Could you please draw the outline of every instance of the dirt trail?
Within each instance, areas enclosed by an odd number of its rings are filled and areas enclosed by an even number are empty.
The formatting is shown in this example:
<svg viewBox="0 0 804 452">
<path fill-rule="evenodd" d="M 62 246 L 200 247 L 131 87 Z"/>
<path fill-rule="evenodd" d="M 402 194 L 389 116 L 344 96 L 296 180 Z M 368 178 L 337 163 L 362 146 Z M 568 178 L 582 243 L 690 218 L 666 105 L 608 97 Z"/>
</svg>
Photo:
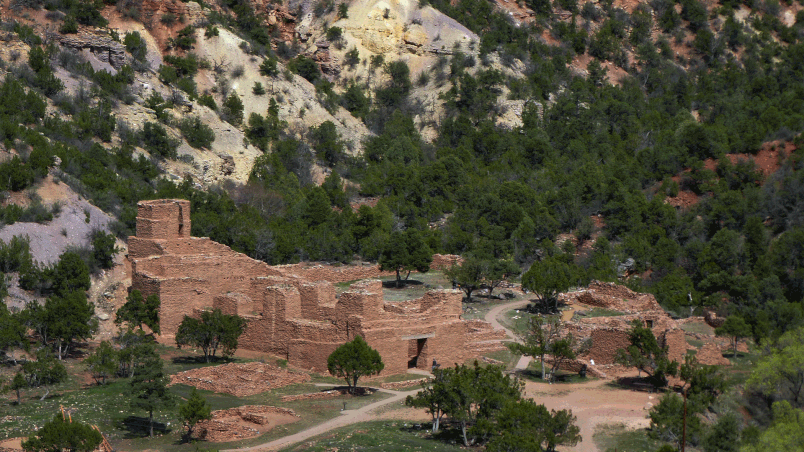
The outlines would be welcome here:
<svg viewBox="0 0 804 452">
<path fill-rule="evenodd" d="M 570 409 L 577 420 L 583 440 L 571 450 L 579 452 L 596 452 L 600 450 L 592 439 L 597 425 L 614 424 L 623 424 L 630 429 L 645 428 L 650 424 L 644 409 L 648 403 L 656 403 L 658 396 L 650 393 L 624 390 L 608 387 L 609 380 L 594 380 L 587 383 L 577 384 L 555 384 L 551 385 L 526 381 L 525 396 L 533 399 L 538 403 L 544 404 L 546 408 L 553 410 Z"/>
<path fill-rule="evenodd" d="M 526 382 L 524 396 L 531 398 L 552 410 L 570 409 L 577 418 L 577 424 L 580 428 L 583 441 L 571 450 L 582 452 L 598 452 L 599 450 L 593 440 L 594 431 L 598 425 L 622 423 L 630 428 L 645 428 L 649 423 L 643 408 L 649 403 L 655 403 L 657 395 L 642 392 L 628 391 L 607 386 L 609 380 L 594 380 L 586 383 L 576 384 L 550 384 L 531 382 Z M 223 452 L 250 451 L 274 451 L 306 440 L 334 429 L 361 422 L 365 422 L 382 418 L 375 412 L 378 408 L 404 400 L 407 396 L 416 394 L 419 390 L 399 391 L 378 389 L 393 396 L 355 410 L 344 410 L 340 416 L 306 430 L 256 446 L 238 449 L 233 449 Z M 496 329 L 503 330 L 513 340 L 517 340 L 512 331 L 505 327 L 497 319 L 502 313 L 528 305 L 526 299 L 496 306 L 487 313 L 484 319 Z M 515 369 L 525 369 L 530 361 L 530 357 L 522 357 Z"/>
<path fill-rule="evenodd" d="M 526 307 L 529 302 L 528 300 L 519 300 L 513 302 L 502 304 L 491 309 L 485 316 L 484 320 L 492 325 L 495 330 L 502 330 L 514 341 L 519 341 L 514 332 L 502 325 L 498 319 L 501 314 L 510 310 Z M 515 367 L 516 370 L 523 370 L 527 368 L 533 357 L 526 356 L 522 356 L 517 363 Z"/>
<path fill-rule="evenodd" d="M 409 395 L 413 395 L 417 393 L 419 389 L 408 391 L 397 391 L 378 389 L 382 392 L 393 394 L 393 396 L 365 406 L 356 410 L 348 410 L 342 411 L 341 415 L 328 421 L 311 428 L 261 445 L 245 448 L 228 450 L 222 452 L 247 451 L 274 451 L 324 433 L 337 428 L 356 423 L 369 421 L 376 419 L 377 415 L 372 412 L 376 409 L 391 403 L 399 402 L 403 400 Z"/>
</svg>

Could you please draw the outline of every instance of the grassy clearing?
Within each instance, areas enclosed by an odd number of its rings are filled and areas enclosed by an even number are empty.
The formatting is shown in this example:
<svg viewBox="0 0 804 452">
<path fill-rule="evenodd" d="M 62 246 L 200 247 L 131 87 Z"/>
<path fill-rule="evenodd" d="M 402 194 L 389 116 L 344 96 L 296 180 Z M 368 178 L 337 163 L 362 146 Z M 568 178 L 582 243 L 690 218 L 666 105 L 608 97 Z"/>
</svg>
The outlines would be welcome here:
<svg viewBox="0 0 804 452">
<path fill-rule="evenodd" d="M 714 335 L 714 328 L 702 322 L 689 322 L 687 323 L 681 324 L 681 328 L 686 332 L 691 333 L 709 335 Z"/>
<path fill-rule="evenodd" d="M 732 357 L 732 350 L 723 353 L 723 356 L 727 358 L 732 364 L 731 366 L 723 367 L 729 386 L 742 385 L 746 382 L 755 366 L 755 364 L 762 355 L 754 349 L 749 347 L 750 353 L 738 352 L 736 357 Z"/>
<path fill-rule="evenodd" d="M 345 450 L 376 451 L 408 451 L 417 450 L 440 451 L 455 451 L 464 450 L 463 447 L 432 438 L 427 425 L 402 421 L 376 421 L 357 424 L 342 428 L 314 438 L 303 443 L 283 450 L 288 451 L 322 451 Z"/>
<path fill-rule="evenodd" d="M 506 349 L 485 353 L 484 356 L 496 360 L 500 361 L 503 363 L 505 370 L 510 370 L 514 368 L 518 361 L 521 355 L 512 353 L 507 347 Z M 474 361 L 473 359 L 466 365 L 472 364 Z"/>
<path fill-rule="evenodd" d="M 704 341 L 687 337 L 686 336 L 686 341 L 688 344 L 693 346 L 697 348 L 700 348 L 704 345 Z"/>
<path fill-rule="evenodd" d="M 598 307 L 595 307 L 585 312 L 584 317 L 613 317 L 626 315 L 626 313 L 611 309 Z"/>
<path fill-rule="evenodd" d="M 500 322 L 516 334 L 524 334 L 528 329 L 528 323 L 530 319 L 534 314 L 529 313 L 523 310 L 512 310 L 504 313 L 500 318 Z"/>
<path fill-rule="evenodd" d="M 313 382 L 288 386 L 252 396 L 238 398 L 231 395 L 200 391 L 215 410 L 245 405 L 272 405 L 290 408 L 302 417 L 298 422 L 281 426 L 257 438 L 230 443 L 208 443 L 180 444 L 182 429 L 177 407 L 190 393 L 191 387 L 183 385 L 172 386 L 171 391 L 176 397 L 176 407 L 154 413 L 156 437 L 152 439 L 146 436 L 147 413 L 129 409 L 128 379 L 115 379 L 105 386 L 94 385 L 83 364 L 76 360 L 67 360 L 68 381 L 50 388 L 49 397 L 40 402 L 39 397 L 45 393 L 44 389 L 23 391 L 22 404 L 16 405 L 16 395 L 9 393 L 0 399 L 0 416 L 5 422 L 0 423 L 0 439 L 27 436 L 52 418 L 63 407 L 71 412 L 74 419 L 98 426 L 117 450 L 196 451 L 196 447 L 214 449 L 257 444 L 305 429 L 339 415 L 345 401 L 349 409 L 355 409 L 391 396 L 383 393 L 361 396 L 344 396 L 323 400 L 283 402 L 279 399 L 284 395 L 317 392 L 324 389 L 313 384 L 319 382 L 343 385 L 342 380 L 326 376 L 314 376 Z M 200 362 L 191 351 L 159 346 L 168 373 L 221 364 Z M 244 362 L 248 360 L 235 358 L 234 362 Z"/>
<path fill-rule="evenodd" d="M 428 291 L 436 289 L 451 288 L 451 282 L 446 279 L 441 271 L 432 271 L 425 273 L 419 273 L 415 272 L 411 273 L 407 282 L 403 279 L 401 288 L 395 288 L 396 276 L 385 276 L 380 278 L 383 282 L 383 292 L 385 301 L 406 301 L 422 297 Z"/>
<path fill-rule="evenodd" d="M 608 452 L 620 451 L 639 452 L 646 451 L 644 452 L 655 451 L 660 447 L 662 443 L 648 437 L 647 431 L 643 429 L 635 430 L 631 430 L 622 424 L 605 424 L 597 427 L 592 439 L 598 447 L 598 449 Z"/>
</svg>

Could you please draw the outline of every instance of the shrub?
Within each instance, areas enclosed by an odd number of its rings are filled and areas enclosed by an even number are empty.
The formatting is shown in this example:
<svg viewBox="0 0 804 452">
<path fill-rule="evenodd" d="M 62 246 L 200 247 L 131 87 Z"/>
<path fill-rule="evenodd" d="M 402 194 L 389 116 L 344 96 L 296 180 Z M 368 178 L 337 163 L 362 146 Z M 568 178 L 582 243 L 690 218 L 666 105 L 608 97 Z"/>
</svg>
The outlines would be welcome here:
<svg viewBox="0 0 804 452">
<path fill-rule="evenodd" d="M 252 89 L 253 94 L 259 96 L 263 95 L 266 93 L 265 89 L 261 83 L 256 81 Z"/>
<path fill-rule="evenodd" d="M 350 68 L 354 68 L 359 62 L 359 53 L 355 46 L 353 48 L 346 52 L 344 61 L 346 65 L 350 67 Z"/>
<path fill-rule="evenodd" d="M 137 31 L 126 33 L 123 42 L 127 50 L 136 61 L 144 62 L 147 55 L 147 46 L 145 41 Z"/>
<path fill-rule="evenodd" d="M 71 15 L 67 15 L 61 27 L 60 26 L 59 32 L 63 34 L 68 34 L 77 33 L 78 29 L 78 25 L 75 17 Z"/>
<path fill-rule="evenodd" d="M 200 104 L 209 108 L 213 110 L 217 111 L 217 105 L 212 95 L 211 95 L 207 93 L 200 96 L 198 100 L 199 104 Z"/>
<path fill-rule="evenodd" d="M 179 128 L 190 146 L 197 148 L 209 148 L 212 143 L 215 139 L 214 131 L 207 125 L 202 122 L 199 117 L 186 117 L 180 121 Z"/>
<path fill-rule="evenodd" d="M 221 114 L 224 120 L 234 125 L 240 125 L 243 120 L 243 113 L 244 107 L 242 102 L 236 93 L 233 93 L 224 101 Z"/>
<path fill-rule="evenodd" d="M 321 75 L 320 70 L 316 62 L 309 58 L 303 55 L 299 55 L 288 63 L 288 69 L 293 72 L 301 76 L 313 84 Z"/>
<path fill-rule="evenodd" d="M 260 74 L 264 76 L 272 77 L 278 74 L 278 70 L 277 61 L 275 58 L 266 58 L 261 62 L 259 69 Z"/>
<path fill-rule="evenodd" d="M 342 39 L 342 32 L 343 32 L 341 28 L 333 26 L 333 27 L 328 28 L 326 31 L 326 39 L 329 41 L 338 41 Z"/>
<path fill-rule="evenodd" d="M 141 133 L 141 140 L 145 149 L 154 156 L 165 158 L 175 158 L 177 154 L 177 148 L 179 143 L 174 139 L 169 136 L 165 128 L 161 124 L 150 122 L 146 122 Z"/>
</svg>

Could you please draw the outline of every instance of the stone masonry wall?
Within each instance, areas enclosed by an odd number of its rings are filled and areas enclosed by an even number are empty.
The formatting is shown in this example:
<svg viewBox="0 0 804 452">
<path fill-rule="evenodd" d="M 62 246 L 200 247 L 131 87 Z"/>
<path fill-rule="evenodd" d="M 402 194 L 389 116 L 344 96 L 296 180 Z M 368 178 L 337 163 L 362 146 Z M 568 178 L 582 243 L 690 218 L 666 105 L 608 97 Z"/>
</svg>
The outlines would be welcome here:
<svg viewBox="0 0 804 452">
<path fill-rule="evenodd" d="M 617 329 L 600 328 L 592 331 L 591 335 L 592 345 L 588 355 L 594 360 L 596 365 L 613 364 L 616 356 L 617 350 L 627 348 L 630 344 L 628 331 Z"/>
<path fill-rule="evenodd" d="M 141 290 L 145 295 L 158 294 L 161 300 L 162 340 L 171 340 L 185 315 L 199 315 L 204 310 L 217 308 L 228 314 L 236 314 L 247 320 L 246 330 L 239 340 L 241 348 L 264 352 L 286 358 L 294 366 L 318 372 L 326 372 L 326 359 L 335 348 L 359 334 L 380 353 L 385 363 L 384 374 L 405 373 L 410 365 L 429 370 L 433 359 L 444 365 L 460 363 L 478 354 L 478 342 L 493 337 L 475 321 L 471 328 L 461 318 L 461 291 L 443 290 L 427 292 L 421 299 L 390 303 L 383 300 L 382 283 L 376 278 L 382 274 L 376 266 L 354 266 L 332 267 L 303 264 L 273 267 L 245 256 L 207 238 L 190 237 L 190 205 L 184 200 L 140 201 L 137 222 L 137 237 L 130 238 L 129 258 L 132 263 L 132 288 Z M 333 282 L 360 280 L 337 298 Z"/>
</svg>

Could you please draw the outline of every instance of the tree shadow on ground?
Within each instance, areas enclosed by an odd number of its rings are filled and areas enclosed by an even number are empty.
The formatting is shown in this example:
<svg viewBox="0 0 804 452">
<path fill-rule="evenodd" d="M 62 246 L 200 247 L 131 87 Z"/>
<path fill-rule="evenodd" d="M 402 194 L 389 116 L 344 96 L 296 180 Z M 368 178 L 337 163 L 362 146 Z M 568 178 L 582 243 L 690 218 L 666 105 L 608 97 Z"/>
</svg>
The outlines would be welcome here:
<svg viewBox="0 0 804 452">
<path fill-rule="evenodd" d="M 175 364 L 193 365 L 194 364 L 222 364 L 233 362 L 236 360 L 229 358 L 217 356 L 215 357 L 210 357 L 209 363 L 206 360 L 204 356 L 185 355 L 171 358 L 172 363 Z"/>
<path fill-rule="evenodd" d="M 550 302 L 546 302 L 542 300 L 538 299 L 530 299 L 528 305 L 523 309 L 532 314 L 552 315 L 561 313 L 561 308 L 567 306 L 566 302 L 560 301 L 554 303 Z"/>
<path fill-rule="evenodd" d="M 647 377 L 620 377 L 613 381 L 606 384 L 609 386 L 619 389 L 623 389 L 641 392 L 654 393 L 659 391 L 650 381 Z"/>
<path fill-rule="evenodd" d="M 368 387 L 356 387 L 354 394 L 349 394 L 349 386 L 336 386 L 336 387 L 320 389 L 322 390 L 319 392 L 325 392 L 334 390 L 340 392 L 344 395 L 363 396 L 367 396 L 373 394 L 378 391 L 374 388 Z"/>
<path fill-rule="evenodd" d="M 150 430 L 149 418 L 145 417 L 130 415 L 119 421 L 118 428 L 125 431 L 123 437 L 127 439 L 141 438 L 149 436 Z M 162 435 L 171 433 L 172 429 L 168 428 L 165 423 L 154 421 L 153 425 L 154 429 L 154 433 Z"/>
<path fill-rule="evenodd" d="M 457 445 L 463 446 L 463 439 L 461 433 L 459 424 L 442 419 L 438 433 L 432 433 L 432 422 L 423 422 L 421 423 L 409 422 L 399 428 L 400 430 L 409 433 L 417 433 L 426 432 L 424 438 L 439 442 L 444 444 Z"/>
<path fill-rule="evenodd" d="M 400 285 L 398 289 L 404 289 L 408 286 L 420 286 L 424 284 L 422 281 L 416 280 L 404 280 L 404 279 L 400 281 Z M 382 283 L 383 288 L 390 289 L 397 289 L 396 280 L 392 280 L 384 281 Z"/>
</svg>

